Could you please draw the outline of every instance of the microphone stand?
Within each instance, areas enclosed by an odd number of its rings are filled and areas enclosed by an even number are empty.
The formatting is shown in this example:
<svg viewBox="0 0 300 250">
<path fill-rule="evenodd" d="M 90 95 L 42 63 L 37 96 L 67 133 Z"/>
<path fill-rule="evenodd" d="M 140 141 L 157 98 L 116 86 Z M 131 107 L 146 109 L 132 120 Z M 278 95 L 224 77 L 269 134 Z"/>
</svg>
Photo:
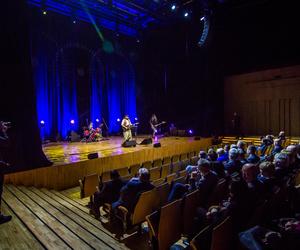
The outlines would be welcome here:
<svg viewBox="0 0 300 250">
<path fill-rule="evenodd" d="M 108 134 L 109 129 L 107 125 L 107 123 L 106 123 L 104 118 L 102 118 L 103 124 L 105 125 L 107 133 L 106 135 L 108 135 L 105 137 L 109 137 L 109 132 Z"/>
</svg>

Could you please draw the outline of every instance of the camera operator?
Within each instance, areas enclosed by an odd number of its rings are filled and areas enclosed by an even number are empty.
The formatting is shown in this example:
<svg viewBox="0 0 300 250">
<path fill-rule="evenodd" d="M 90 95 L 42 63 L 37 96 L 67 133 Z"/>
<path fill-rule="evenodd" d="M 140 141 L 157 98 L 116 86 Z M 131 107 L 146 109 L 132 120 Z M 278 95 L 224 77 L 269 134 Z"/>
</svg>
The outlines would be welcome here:
<svg viewBox="0 0 300 250">
<path fill-rule="evenodd" d="M 3 215 L 1 212 L 1 199 L 3 190 L 4 176 L 4 168 L 8 166 L 9 166 L 9 164 L 5 162 L 4 158 L 3 157 L 3 151 L 7 148 L 9 147 L 9 139 L 6 132 L 7 132 L 8 129 L 10 124 L 6 122 L 0 121 L 0 224 L 6 223 L 7 222 L 11 220 L 12 218 L 10 215 L 8 216 Z"/>
</svg>

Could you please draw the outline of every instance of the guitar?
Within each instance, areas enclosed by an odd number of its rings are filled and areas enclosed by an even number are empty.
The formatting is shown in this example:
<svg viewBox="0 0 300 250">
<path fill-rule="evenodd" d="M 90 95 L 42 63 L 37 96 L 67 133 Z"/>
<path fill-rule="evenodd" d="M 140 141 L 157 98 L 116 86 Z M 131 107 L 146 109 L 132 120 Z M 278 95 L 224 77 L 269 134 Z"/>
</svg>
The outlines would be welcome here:
<svg viewBox="0 0 300 250">
<path fill-rule="evenodd" d="M 155 125 L 153 126 L 156 128 L 160 126 L 161 126 L 161 125 L 166 123 L 167 122 L 163 121 L 162 122 Z"/>
<path fill-rule="evenodd" d="M 123 126 L 122 125 L 123 132 L 125 132 L 131 129 L 132 128 L 136 127 L 139 123 L 138 121 L 137 123 L 135 123 L 125 127 Z"/>
</svg>

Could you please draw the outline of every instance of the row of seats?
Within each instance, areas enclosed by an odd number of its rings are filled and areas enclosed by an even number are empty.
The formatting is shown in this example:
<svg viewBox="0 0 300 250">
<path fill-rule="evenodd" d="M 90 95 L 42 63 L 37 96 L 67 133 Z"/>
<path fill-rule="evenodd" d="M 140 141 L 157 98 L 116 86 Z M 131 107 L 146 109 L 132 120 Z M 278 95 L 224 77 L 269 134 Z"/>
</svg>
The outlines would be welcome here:
<svg viewBox="0 0 300 250">
<path fill-rule="evenodd" d="M 142 167 L 149 169 L 152 183 L 156 186 L 166 181 L 169 183 L 179 175 L 180 176 L 185 175 L 185 172 L 179 172 L 185 170 L 185 168 L 188 164 L 195 165 L 199 159 L 195 151 L 179 155 L 175 155 L 171 157 L 165 157 L 162 159 L 157 159 L 152 162 L 150 161 L 143 162 L 142 164 L 135 164 L 129 167 L 125 167 L 117 169 L 120 175 L 124 180 L 128 180 L 133 177 L 137 175 L 139 169 Z M 81 193 L 80 194 L 81 198 L 88 197 L 94 194 L 96 188 L 99 184 L 104 183 L 110 180 L 110 171 L 104 171 L 101 175 L 95 174 L 88 175 L 79 181 Z"/>
</svg>

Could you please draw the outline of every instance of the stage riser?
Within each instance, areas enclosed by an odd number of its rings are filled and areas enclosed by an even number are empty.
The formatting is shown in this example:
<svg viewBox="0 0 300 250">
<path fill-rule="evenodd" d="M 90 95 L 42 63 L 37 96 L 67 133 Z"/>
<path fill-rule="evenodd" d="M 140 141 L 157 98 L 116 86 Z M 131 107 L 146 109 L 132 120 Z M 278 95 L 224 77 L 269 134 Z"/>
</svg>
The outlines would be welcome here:
<svg viewBox="0 0 300 250">
<path fill-rule="evenodd" d="M 146 161 L 152 161 L 161 158 L 178 154 L 188 153 L 192 151 L 198 151 L 201 149 L 207 149 L 211 144 L 211 138 L 207 138 L 196 141 L 198 140 L 188 142 L 176 143 L 158 148 L 154 148 L 151 146 L 146 147 L 142 150 L 135 151 L 122 154 L 105 157 L 63 165 L 46 167 L 7 175 L 5 177 L 5 183 L 10 183 L 16 185 L 33 186 L 38 188 L 43 187 L 51 189 L 61 190 L 77 186 L 79 185 L 78 180 L 89 174 L 96 173 L 101 174 L 102 172 L 127 166 L 128 167 L 134 164 L 140 164 Z"/>
</svg>

